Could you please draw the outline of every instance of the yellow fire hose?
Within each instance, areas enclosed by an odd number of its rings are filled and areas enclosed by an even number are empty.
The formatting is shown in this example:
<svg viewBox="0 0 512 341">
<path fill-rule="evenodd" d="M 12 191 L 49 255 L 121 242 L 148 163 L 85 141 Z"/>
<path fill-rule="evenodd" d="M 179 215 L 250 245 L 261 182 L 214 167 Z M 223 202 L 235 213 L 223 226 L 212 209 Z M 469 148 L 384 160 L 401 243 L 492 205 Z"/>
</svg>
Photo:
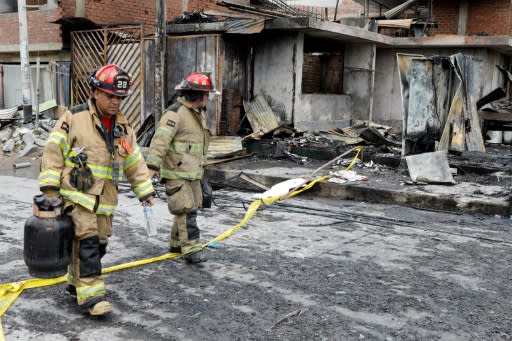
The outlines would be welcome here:
<svg viewBox="0 0 512 341">
<path fill-rule="evenodd" d="M 68 277 L 64 275 L 60 277 L 48 279 L 43 279 L 37 278 L 19 281 L 0 285 L 0 341 L 5 341 L 1 320 L 2 316 L 25 289 L 49 286 L 66 282 Z M 251 203 L 242 220 L 237 224 L 208 242 L 203 244 L 201 248 L 206 248 L 209 244 L 225 240 L 246 224 L 255 214 L 258 208 L 262 205 L 270 205 L 274 202 L 292 197 L 301 193 L 311 188 L 317 183 L 327 181 L 330 176 L 321 176 L 312 181 L 305 183 L 303 187 L 295 188 L 289 193 L 285 195 L 277 195 L 257 200 Z M 180 257 L 182 254 L 174 253 L 167 253 L 160 256 L 121 264 L 106 268 L 102 270 L 102 274 L 104 274 L 161 261 L 168 260 Z M 357 152 L 353 160 L 347 168 L 350 169 L 355 163 L 362 149 L 361 147 L 357 147 L 351 150 L 356 150 Z M 339 157 L 329 162 L 331 163 Z"/>
</svg>

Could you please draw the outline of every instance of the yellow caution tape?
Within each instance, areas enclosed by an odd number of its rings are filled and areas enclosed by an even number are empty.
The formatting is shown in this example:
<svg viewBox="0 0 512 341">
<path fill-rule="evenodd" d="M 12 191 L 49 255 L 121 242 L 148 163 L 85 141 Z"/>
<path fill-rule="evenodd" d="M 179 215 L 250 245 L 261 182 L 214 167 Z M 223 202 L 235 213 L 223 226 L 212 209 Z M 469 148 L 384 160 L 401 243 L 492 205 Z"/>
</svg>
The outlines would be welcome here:
<svg viewBox="0 0 512 341">
<path fill-rule="evenodd" d="M 0 284 L 0 341 L 5 341 L 1 320 L 3 315 L 22 292 L 26 289 L 48 286 L 63 283 L 67 281 L 67 275 L 55 278 L 45 279 L 35 278 L 12 283 Z M 320 182 L 324 182 L 328 180 L 330 176 L 323 176 L 309 182 L 302 187 L 289 194 L 283 195 L 277 195 L 270 197 L 257 200 L 251 203 L 243 219 L 238 224 L 206 243 L 202 244 L 202 248 L 206 247 L 211 243 L 219 242 L 229 237 L 242 227 L 253 217 L 257 210 L 262 205 L 269 205 L 284 198 L 285 199 L 295 196 L 309 189 L 316 184 Z M 105 274 L 125 269 L 180 257 L 182 254 L 174 253 L 167 253 L 160 256 L 131 262 L 117 265 L 103 269 L 101 274 Z M 350 165 L 346 169 L 350 169 L 355 163 L 362 148 L 357 148 L 357 153 Z"/>
<path fill-rule="evenodd" d="M 360 153 L 362 153 L 363 149 L 363 147 L 362 146 L 358 146 L 353 149 L 358 151 L 357 152 L 352 161 L 346 168 L 346 170 L 350 170 L 353 167 L 357 160 Z"/>
<path fill-rule="evenodd" d="M 260 199 L 251 203 L 244 217 L 238 224 L 231 228 L 227 230 L 209 242 L 202 245 L 204 249 L 208 244 L 217 242 L 225 239 L 229 237 L 242 227 L 253 217 L 257 210 L 261 205 L 269 205 L 281 199 L 284 195 L 276 195 L 274 196 Z M 330 176 L 322 176 L 311 182 L 310 182 L 303 187 L 295 191 L 286 197 L 287 198 L 294 196 L 310 188 L 319 182 L 325 182 Z"/>
<path fill-rule="evenodd" d="M 9 283 L 0 285 L 0 318 L 4 314 L 11 305 L 22 292 L 23 290 L 32 288 L 48 286 L 63 283 L 67 281 L 67 276 L 65 275 L 60 277 L 48 279 L 42 279 L 38 278 L 30 279 L 18 282 Z M 168 253 L 161 256 L 140 260 L 118 265 L 103 269 L 102 274 L 104 274 L 129 268 L 144 265 L 151 263 L 175 258 L 180 256 L 180 254 L 174 253 Z"/>
</svg>

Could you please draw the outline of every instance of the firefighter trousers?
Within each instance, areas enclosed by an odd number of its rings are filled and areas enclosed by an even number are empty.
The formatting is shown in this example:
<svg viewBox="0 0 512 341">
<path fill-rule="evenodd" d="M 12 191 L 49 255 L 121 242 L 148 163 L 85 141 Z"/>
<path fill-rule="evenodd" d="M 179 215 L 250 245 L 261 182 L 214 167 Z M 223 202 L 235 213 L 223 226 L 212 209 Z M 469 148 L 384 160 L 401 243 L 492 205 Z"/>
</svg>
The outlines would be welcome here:
<svg viewBox="0 0 512 341">
<path fill-rule="evenodd" d="M 74 224 L 74 230 L 75 234 L 72 246 L 72 253 L 71 260 L 68 270 L 68 284 L 72 285 L 76 288 L 77 298 L 77 303 L 86 308 L 92 307 L 96 303 L 105 299 L 106 289 L 101 273 L 102 272 L 101 259 L 106 253 L 106 249 L 108 240 L 112 233 L 112 216 L 98 215 L 79 205 L 75 205 L 70 214 Z"/>
<path fill-rule="evenodd" d="M 200 180 L 166 180 L 166 189 L 168 209 L 174 218 L 173 224 L 171 228 L 171 239 L 170 241 L 171 247 L 181 246 L 182 253 L 185 254 L 195 251 L 199 245 L 200 231 L 196 221 L 197 215 L 197 210 L 202 207 L 202 193 Z"/>
</svg>

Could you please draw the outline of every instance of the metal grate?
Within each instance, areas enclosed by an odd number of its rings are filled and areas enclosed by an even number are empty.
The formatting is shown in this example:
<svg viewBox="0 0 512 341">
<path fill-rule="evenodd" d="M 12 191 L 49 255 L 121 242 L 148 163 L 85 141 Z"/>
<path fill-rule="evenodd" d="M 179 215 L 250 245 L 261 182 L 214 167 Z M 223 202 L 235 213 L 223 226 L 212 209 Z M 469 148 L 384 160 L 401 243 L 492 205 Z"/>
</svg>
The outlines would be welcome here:
<svg viewBox="0 0 512 341">
<path fill-rule="evenodd" d="M 90 95 L 90 88 L 86 80 L 88 75 L 101 66 L 108 63 L 115 63 L 132 75 L 134 81 L 132 94 L 122 101 L 121 109 L 134 129 L 136 130 L 140 127 L 142 118 L 141 114 L 143 106 L 143 87 L 144 73 L 143 63 L 144 59 L 143 38 L 143 25 L 129 27 L 72 32 L 72 61 L 73 65 L 72 72 L 72 105 L 86 102 Z"/>
</svg>

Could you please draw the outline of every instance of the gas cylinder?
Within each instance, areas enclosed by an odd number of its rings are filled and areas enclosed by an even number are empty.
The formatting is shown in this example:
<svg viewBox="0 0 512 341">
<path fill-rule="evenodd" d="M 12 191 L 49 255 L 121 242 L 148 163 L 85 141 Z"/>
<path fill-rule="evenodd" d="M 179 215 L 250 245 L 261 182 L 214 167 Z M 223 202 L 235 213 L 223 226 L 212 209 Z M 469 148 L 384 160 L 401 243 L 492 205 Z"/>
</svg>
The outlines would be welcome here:
<svg viewBox="0 0 512 341">
<path fill-rule="evenodd" d="M 74 230 L 71 218 L 66 214 L 62 213 L 61 202 L 58 206 L 54 207 L 51 205 L 43 206 L 34 204 L 34 215 L 27 220 L 24 227 L 24 260 L 31 275 L 40 278 L 50 278 L 62 276 L 67 272 L 67 267 L 70 261 L 71 252 Z"/>
</svg>

